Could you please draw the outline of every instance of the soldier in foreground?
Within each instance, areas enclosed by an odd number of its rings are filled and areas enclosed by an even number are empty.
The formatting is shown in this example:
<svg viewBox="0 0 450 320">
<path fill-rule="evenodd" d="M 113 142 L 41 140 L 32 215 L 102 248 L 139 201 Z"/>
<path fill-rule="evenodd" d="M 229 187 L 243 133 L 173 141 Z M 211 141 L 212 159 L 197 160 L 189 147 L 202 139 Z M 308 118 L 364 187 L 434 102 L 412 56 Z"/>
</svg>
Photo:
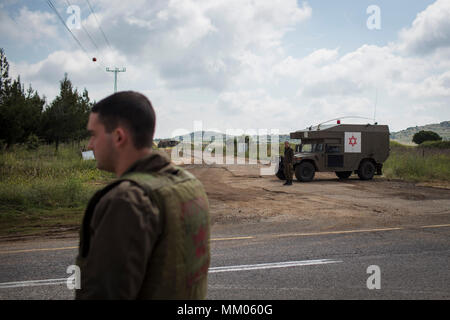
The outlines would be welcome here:
<svg viewBox="0 0 450 320">
<path fill-rule="evenodd" d="M 166 154 L 151 150 L 155 126 L 155 114 L 149 99 L 136 92 L 127 91 L 114 94 L 100 101 L 93 108 L 89 117 L 88 130 L 91 136 L 88 148 L 93 150 L 99 169 L 115 173 L 118 179 L 95 194 L 88 204 L 80 231 L 80 242 L 77 263 L 81 272 L 81 289 L 76 290 L 75 299 L 204 299 L 207 292 L 207 276 L 210 260 L 209 238 L 210 234 L 208 199 L 201 182 L 188 172 L 172 164 Z"/>
<path fill-rule="evenodd" d="M 286 183 L 285 181 L 284 185 L 292 185 L 293 177 L 293 162 L 294 154 L 293 150 L 290 146 L 288 141 L 285 141 L 285 146 L 283 162 L 284 160 L 284 172 L 286 179 Z"/>
</svg>

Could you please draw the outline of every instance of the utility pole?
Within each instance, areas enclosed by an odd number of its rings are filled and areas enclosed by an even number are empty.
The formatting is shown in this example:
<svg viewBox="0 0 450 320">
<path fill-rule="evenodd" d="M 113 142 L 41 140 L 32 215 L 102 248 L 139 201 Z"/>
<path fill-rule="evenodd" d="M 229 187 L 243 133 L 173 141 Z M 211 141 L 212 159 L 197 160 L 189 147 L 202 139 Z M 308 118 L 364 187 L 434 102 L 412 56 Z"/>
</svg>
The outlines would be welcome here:
<svg viewBox="0 0 450 320">
<path fill-rule="evenodd" d="M 117 73 L 120 72 L 126 72 L 126 68 L 122 68 L 120 71 L 120 69 L 116 67 L 113 69 L 111 69 L 107 67 L 106 70 L 108 72 L 114 72 L 114 93 L 118 92 L 117 91 Z"/>
</svg>

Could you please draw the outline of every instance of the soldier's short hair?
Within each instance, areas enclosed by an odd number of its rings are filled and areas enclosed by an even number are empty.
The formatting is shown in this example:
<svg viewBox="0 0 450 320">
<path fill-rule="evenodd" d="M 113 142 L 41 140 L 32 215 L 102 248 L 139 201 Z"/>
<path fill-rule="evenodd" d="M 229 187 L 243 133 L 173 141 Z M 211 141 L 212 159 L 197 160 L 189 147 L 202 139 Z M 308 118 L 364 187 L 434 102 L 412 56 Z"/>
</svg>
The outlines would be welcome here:
<svg viewBox="0 0 450 320">
<path fill-rule="evenodd" d="M 132 91 L 122 91 L 111 95 L 103 99 L 94 105 L 91 111 L 98 114 L 99 121 L 104 125 L 106 132 L 110 133 L 120 125 L 126 127 L 130 132 L 132 136 L 133 145 L 138 149 L 152 146 L 155 127 L 156 116 L 152 105 L 150 101 L 147 97 L 140 93 Z"/>
</svg>

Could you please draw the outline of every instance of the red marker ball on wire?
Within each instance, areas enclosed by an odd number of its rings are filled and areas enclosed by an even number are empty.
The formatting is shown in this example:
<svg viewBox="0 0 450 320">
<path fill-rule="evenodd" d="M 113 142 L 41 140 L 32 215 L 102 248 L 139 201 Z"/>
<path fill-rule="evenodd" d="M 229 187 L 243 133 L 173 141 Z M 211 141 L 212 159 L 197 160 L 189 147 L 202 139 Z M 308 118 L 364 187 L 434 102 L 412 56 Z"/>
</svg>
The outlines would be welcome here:
<svg viewBox="0 0 450 320">
<path fill-rule="evenodd" d="M 92 60 L 94 62 L 98 61 L 97 60 L 96 57 L 93 57 Z"/>
</svg>

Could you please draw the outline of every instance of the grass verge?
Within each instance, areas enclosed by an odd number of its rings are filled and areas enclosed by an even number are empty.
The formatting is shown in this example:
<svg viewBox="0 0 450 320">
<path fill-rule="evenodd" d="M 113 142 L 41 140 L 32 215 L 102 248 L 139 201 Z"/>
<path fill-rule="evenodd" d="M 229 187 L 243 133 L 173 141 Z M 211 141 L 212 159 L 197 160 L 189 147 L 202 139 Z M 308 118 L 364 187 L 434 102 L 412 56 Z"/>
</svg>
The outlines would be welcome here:
<svg viewBox="0 0 450 320">
<path fill-rule="evenodd" d="M 0 156 L 0 237 L 29 234 L 39 234 L 70 229 L 75 229 L 79 227 L 86 204 L 95 191 L 114 179 L 113 175 L 97 170 L 95 160 L 82 160 L 80 151 L 75 145 L 62 145 L 56 154 L 53 146 L 41 145 L 37 150 L 28 150 L 22 146 L 14 146 L 14 149 L 2 152 Z"/>
<path fill-rule="evenodd" d="M 390 155 L 383 168 L 384 176 L 388 178 L 393 178 L 416 182 L 437 181 L 441 181 L 450 182 L 450 148 L 442 148 L 442 143 L 439 147 L 433 148 L 429 145 L 425 146 L 407 146 L 391 140 L 391 150 Z"/>
</svg>

